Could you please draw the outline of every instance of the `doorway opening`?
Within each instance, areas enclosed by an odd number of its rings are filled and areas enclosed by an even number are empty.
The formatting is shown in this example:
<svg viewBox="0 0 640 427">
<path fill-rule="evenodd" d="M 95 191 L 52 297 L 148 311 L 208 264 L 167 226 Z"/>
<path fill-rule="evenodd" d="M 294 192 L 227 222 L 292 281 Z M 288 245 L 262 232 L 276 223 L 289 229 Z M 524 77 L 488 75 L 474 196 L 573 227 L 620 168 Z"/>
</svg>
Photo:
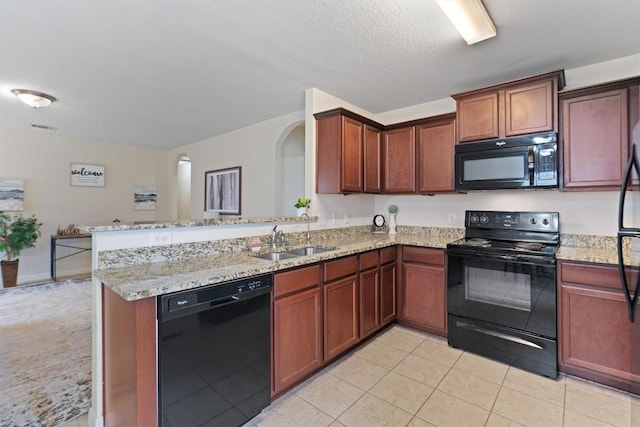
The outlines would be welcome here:
<svg viewBox="0 0 640 427">
<path fill-rule="evenodd" d="M 305 129 L 304 122 L 292 128 L 280 144 L 276 161 L 276 197 L 275 216 L 296 216 L 296 210 L 294 206 L 297 199 L 305 196 Z"/>
<path fill-rule="evenodd" d="M 177 220 L 190 220 L 192 216 L 191 213 L 191 159 L 186 155 L 182 155 L 178 157 L 177 166 L 176 182 L 177 198 Z"/>
</svg>

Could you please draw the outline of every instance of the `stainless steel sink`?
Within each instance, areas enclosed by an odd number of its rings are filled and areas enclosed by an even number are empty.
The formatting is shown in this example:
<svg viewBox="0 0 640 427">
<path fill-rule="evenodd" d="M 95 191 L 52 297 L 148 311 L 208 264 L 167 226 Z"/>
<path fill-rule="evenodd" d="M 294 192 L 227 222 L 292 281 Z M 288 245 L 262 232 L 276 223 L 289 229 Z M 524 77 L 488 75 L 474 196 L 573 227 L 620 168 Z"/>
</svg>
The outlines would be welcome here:
<svg viewBox="0 0 640 427">
<path fill-rule="evenodd" d="M 290 254 L 296 256 L 307 256 L 321 253 L 337 249 L 334 247 L 313 246 L 307 247 L 290 250 L 285 253 Z"/>
<path fill-rule="evenodd" d="M 294 258 L 298 256 L 298 255 L 293 254 L 284 252 L 274 252 L 270 253 L 266 253 L 258 255 L 255 257 L 259 258 L 272 261 L 279 261 Z"/>
</svg>

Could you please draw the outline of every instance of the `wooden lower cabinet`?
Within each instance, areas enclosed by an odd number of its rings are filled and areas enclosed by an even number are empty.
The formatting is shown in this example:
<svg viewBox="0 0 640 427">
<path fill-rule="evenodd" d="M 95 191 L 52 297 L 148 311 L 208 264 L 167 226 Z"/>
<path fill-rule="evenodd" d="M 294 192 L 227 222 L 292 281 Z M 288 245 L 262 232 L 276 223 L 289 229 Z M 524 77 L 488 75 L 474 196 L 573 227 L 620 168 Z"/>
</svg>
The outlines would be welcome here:
<svg viewBox="0 0 640 427">
<path fill-rule="evenodd" d="M 318 265 L 274 274 L 273 331 L 273 368 L 272 395 L 280 394 L 298 381 L 322 366 L 323 362 L 322 340 L 323 336 L 322 309 L 322 297 L 320 283 L 320 267 Z"/>
<path fill-rule="evenodd" d="M 381 327 L 395 321 L 397 314 L 397 303 L 396 299 L 397 295 L 397 272 L 396 261 L 397 251 L 396 247 L 389 247 L 380 250 L 380 325 Z"/>
<path fill-rule="evenodd" d="M 403 250 L 402 261 L 402 279 L 401 290 L 402 294 L 401 309 L 401 321 L 406 324 L 422 330 L 443 336 L 447 335 L 446 278 L 444 256 L 444 250 L 406 246 Z"/>
<path fill-rule="evenodd" d="M 630 323 L 625 298 L 621 288 L 618 268 L 614 266 L 567 262 L 559 262 L 558 278 L 559 286 L 559 304 L 558 341 L 560 371 L 640 394 L 640 322 Z M 637 280 L 637 270 L 630 274 L 630 280 Z"/>
<path fill-rule="evenodd" d="M 357 275 L 352 275 L 324 285 L 324 355 L 325 361 L 330 360 L 357 343 L 359 339 L 358 320 L 359 315 L 358 308 L 358 280 Z"/>
<path fill-rule="evenodd" d="M 360 338 L 363 338 L 376 331 L 381 326 L 380 317 L 380 273 L 379 268 L 376 264 L 376 267 L 368 270 L 362 271 L 359 274 L 360 332 Z"/>
</svg>

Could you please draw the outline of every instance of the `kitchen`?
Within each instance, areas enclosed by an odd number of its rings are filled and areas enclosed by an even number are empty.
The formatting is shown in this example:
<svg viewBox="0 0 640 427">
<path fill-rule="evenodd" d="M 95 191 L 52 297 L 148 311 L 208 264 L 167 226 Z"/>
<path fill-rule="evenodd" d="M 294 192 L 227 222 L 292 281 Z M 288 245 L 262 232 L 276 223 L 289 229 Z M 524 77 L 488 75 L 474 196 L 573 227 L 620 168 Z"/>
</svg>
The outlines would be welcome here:
<svg viewBox="0 0 640 427">
<path fill-rule="evenodd" d="M 615 231 L 615 214 L 617 195 L 612 192 L 564 193 L 552 190 L 538 193 L 525 193 L 506 191 L 495 194 L 478 193 L 463 195 L 439 195 L 432 198 L 421 196 L 373 196 L 369 195 L 335 196 L 315 196 L 312 205 L 321 219 L 317 226 L 321 228 L 332 228 L 334 213 L 341 226 L 368 224 L 374 212 L 385 212 L 389 205 L 394 204 L 400 207 L 398 218 L 400 225 L 423 225 L 447 227 L 462 227 L 464 211 L 470 207 L 481 209 L 512 209 L 515 204 L 519 210 L 555 210 L 561 213 L 562 232 L 581 234 L 614 235 Z M 251 129 L 244 130 L 220 140 L 249 139 L 256 140 L 257 134 L 262 138 L 266 133 L 274 141 L 288 127 L 305 119 L 305 115 L 339 106 L 361 112 L 358 108 L 318 90 L 311 90 L 307 92 L 308 102 L 318 106 L 306 113 L 296 113 Z M 584 69 L 566 70 L 568 82 L 573 88 L 637 75 L 636 67 L 637 57 L 633 57 Z M 200 213 L 202 204 L 203 184 L 199 176 L 211 168 L 200 160 L 211 156 L 213 149 L 206 148 L 216 141 L 207 142 L 171 151 L 168 156 L 157 154 L 157 161 L 160 165 L 185 150 L 194 161 L 194 191 L 193 209 Z M 394 122 L 449 112 L 455 108 L 451 100 L 446 99 L 440 102 L 416 106 L 412 112 L 408 109 L 388 113 L 389 118 L 381 121 Z M 144 154 L 151 153 L 155 157 L 157 153 L 141 150 L 138 159 L 121 160 L 115 152 L 113 160 L 101 160 L 102 163 L 124 162 L 122 168 L 126 170 L 143 163 Z M 102 202 L 95 205 L 95 215 L 106 224 L 119 215 L 111 213 Z M 23 141 L 27 144 L 36 137 L 27 137 L 18 132 L 8 131 L 3 134 L 3 140 Z M 307 159 L 307 194 L 313 194 L 313 159 Z M 155 172 L 158 187 L 168 189 L 171 185 L 162 173 Z M 259 209 L 250 200 L 245 206 L 247 215 L 260 214 Z M 307 118 L 305 125 L 307 138 L 313 135 L 314 123 Z M 165 212 L 171 209 L 167 200 L 161 200 Z M 248 175 L 246 183 L 249 187 L 257 179 Z M 59 138 L 42 136 L 42 141 L 55 141 Z M 15 166 L 3 164 L 3 170 L 13 171 Z M 265 206 L 271 206 L 273 201 L 261 199 Z M 109 184 L 101 195 L 105 195 L 112 188 Z M 51 221 L 57 223 L 64 221 L 63 217 Z M 121 196 L 114 195 L 113 200 L 121 200 Z M 123 185 L 117 181 L 110 181 L 115 185 Z M 100 212 L 101 207 L 110 214 Z M 238 163 L 230 161 L 225 166 Z M 19 175 L 23 173 L 14 172 L 10 175 Z M 499 83 L 494 78 L 490 83 Z M 14 152 L 20 155 L 17 147 Z M 392 118 L 402 115 L 401 119 Z"/>
</svg>

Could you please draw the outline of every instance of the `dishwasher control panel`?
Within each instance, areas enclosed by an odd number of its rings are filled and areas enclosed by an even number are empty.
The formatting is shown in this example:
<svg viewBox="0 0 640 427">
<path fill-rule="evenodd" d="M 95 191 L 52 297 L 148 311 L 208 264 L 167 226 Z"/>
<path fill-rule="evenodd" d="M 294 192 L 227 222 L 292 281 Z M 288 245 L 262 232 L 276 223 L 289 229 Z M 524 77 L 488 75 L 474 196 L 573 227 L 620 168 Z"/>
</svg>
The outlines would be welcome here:
<svg viewBox="0 0 640 427">
<path fill-rule="evenodd" d="M 211 285 L 191 290 L 168 294 L 158 298 L 158 318 L 162 321 L 164 317 L 173 313 L 182 312 L 213 308 L 237 302 L 251 298 L 257 294 L 269 293 L 272 286 L 273 280 L 271 275 L 262 275 L 234 281 Z"/>
</svg>

